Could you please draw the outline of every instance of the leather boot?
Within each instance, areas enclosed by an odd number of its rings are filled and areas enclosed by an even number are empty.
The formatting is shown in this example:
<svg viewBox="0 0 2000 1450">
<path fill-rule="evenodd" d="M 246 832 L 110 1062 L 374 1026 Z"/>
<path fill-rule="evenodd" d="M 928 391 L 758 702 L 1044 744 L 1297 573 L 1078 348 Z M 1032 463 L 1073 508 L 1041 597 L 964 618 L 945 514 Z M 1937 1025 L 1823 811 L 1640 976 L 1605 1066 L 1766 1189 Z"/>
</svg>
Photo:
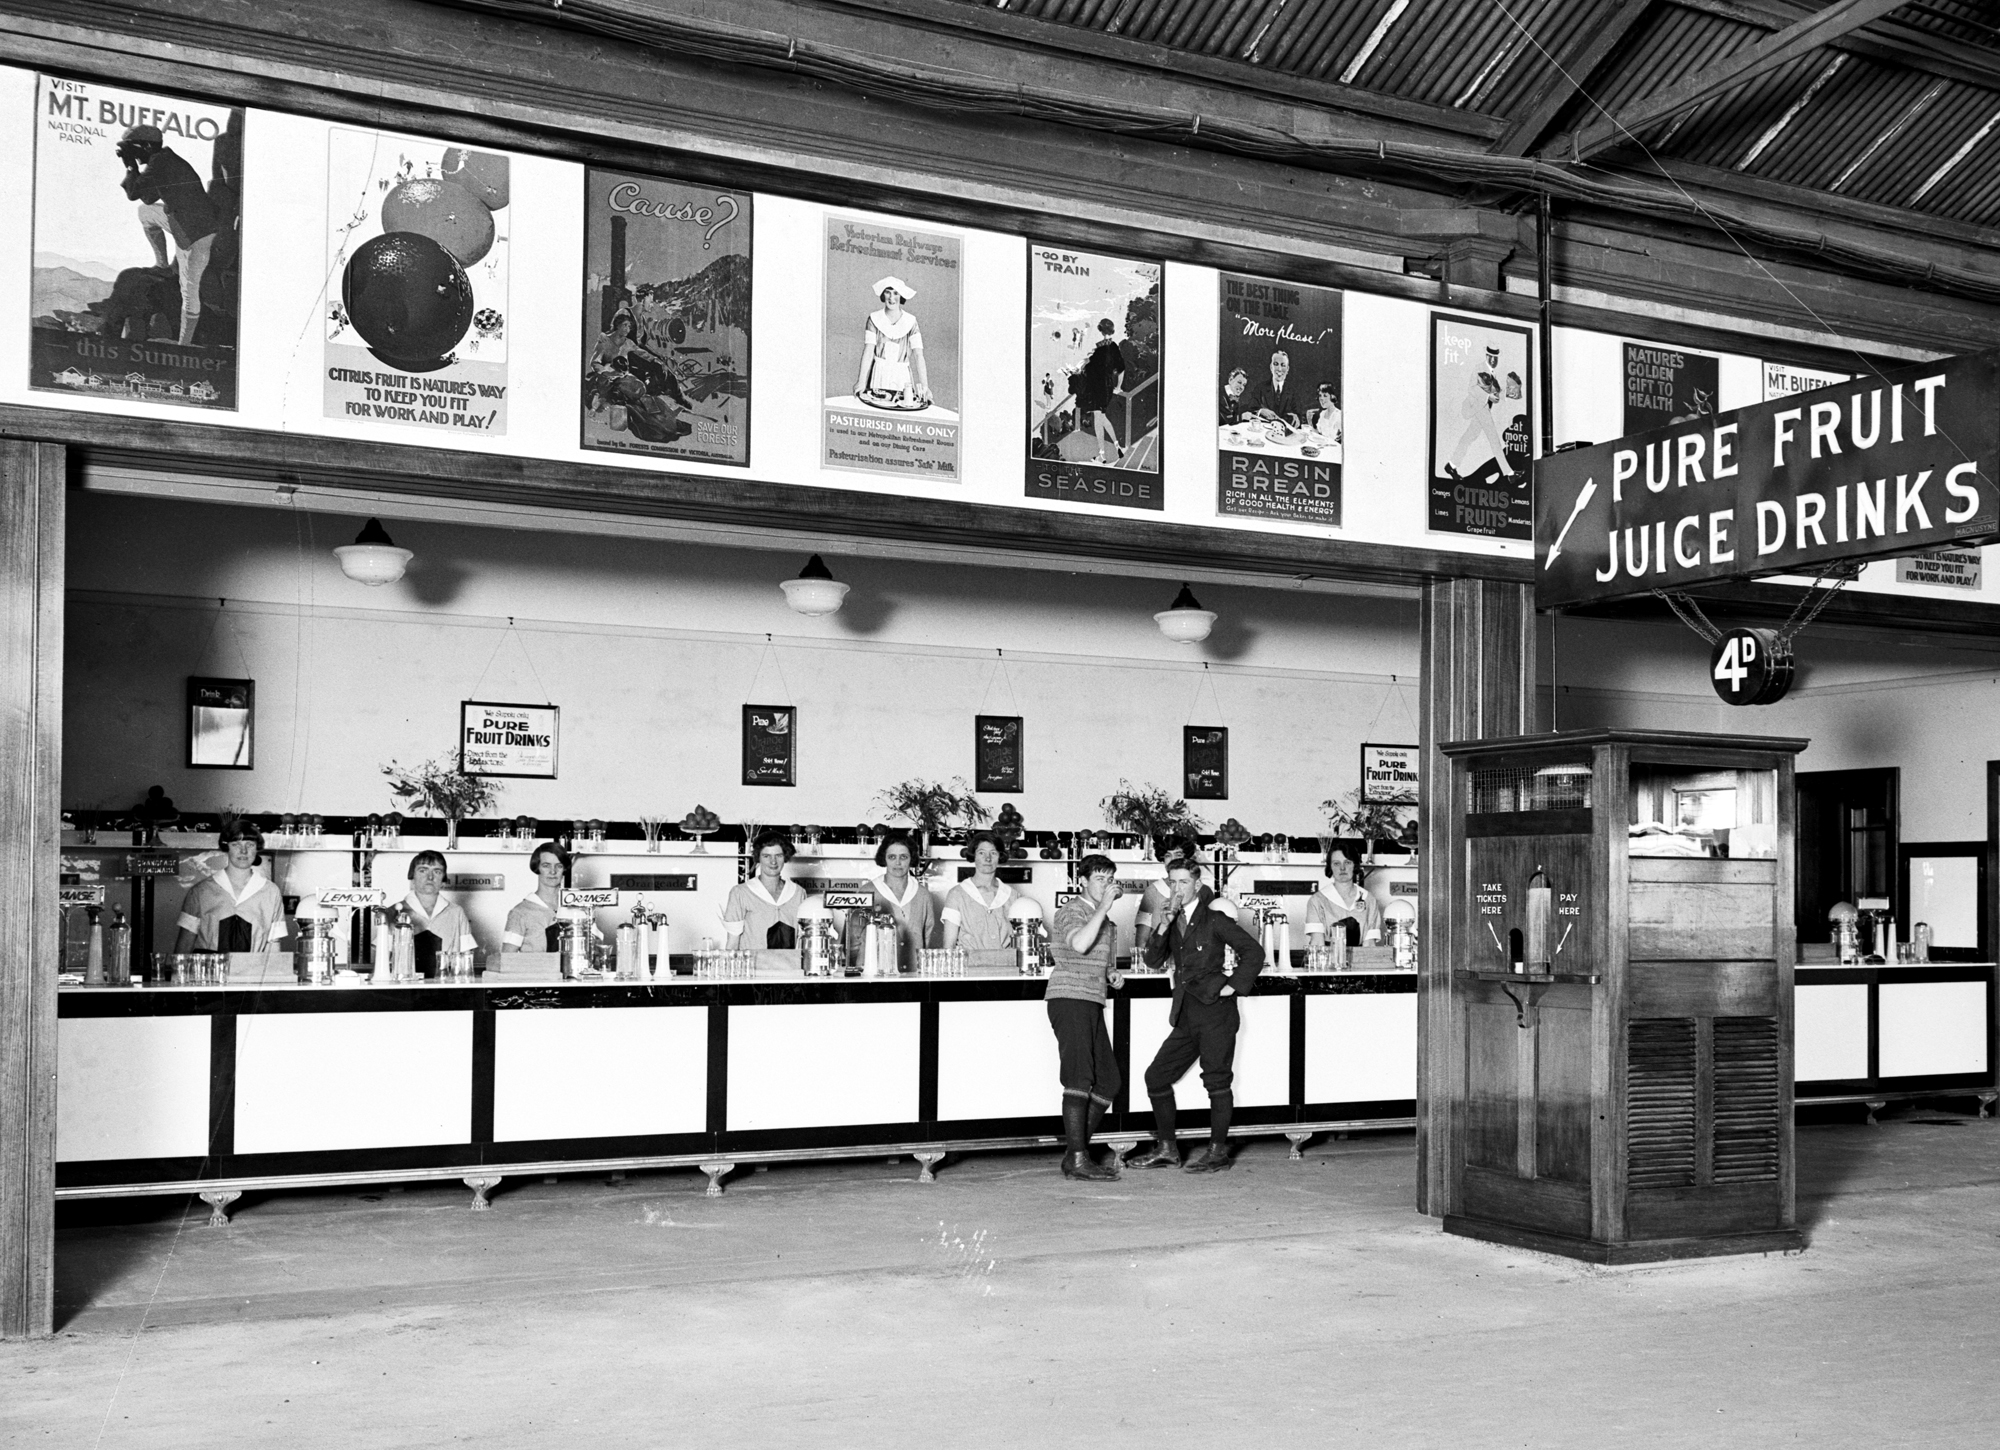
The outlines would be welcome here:
<svg viewBox="0 0 2000 1450">
<path fill-rule="evenodd" d="M 1092 1097 L 1089 1102 L 1085 1133 L 1085 1151 L 1088 1156 L 1092 1151 L 1091 1146 L 1109 1105 Z M 1120 1176 L 1123 1164 L 1118 1148 L 1113 1145 L 1109 1160 L 1102 1165 L 1115 1176 Z"/>
<path fill-rule="evenodd" d="M 1210 1173 L 1228 1170 L 1233 1165 L 1226 1143 L 1211 1141 L 1201 1155 L 1188 1161 L 1183 1170 L 1190 1173 Z"/>
<path fill-rule="evenodd" d="M 1133 1168 L 1155 1168 L 1178 1167 L 1181 1161 L 1175 1130 L 1176 1105 L 1173 1096 L 1169 1095 L 1151 1098 L 1157 1138 L 1153 1147 L 1138 1157 L 1126 1160 L 1125 1166 Z"/>
<path fill-rule="evenodd" d="M 1089 1153 L 1088 1115 L 1090 1105 L 1087 1099 L 1065 1094 L 1063 1112 L 1066 1146 L 1062 1169 L 1065 1177 L 1097 1181 L 1113 1180 L 1117 1176 L 1113 1171 L 1094 1162 Z"/>
</svg>

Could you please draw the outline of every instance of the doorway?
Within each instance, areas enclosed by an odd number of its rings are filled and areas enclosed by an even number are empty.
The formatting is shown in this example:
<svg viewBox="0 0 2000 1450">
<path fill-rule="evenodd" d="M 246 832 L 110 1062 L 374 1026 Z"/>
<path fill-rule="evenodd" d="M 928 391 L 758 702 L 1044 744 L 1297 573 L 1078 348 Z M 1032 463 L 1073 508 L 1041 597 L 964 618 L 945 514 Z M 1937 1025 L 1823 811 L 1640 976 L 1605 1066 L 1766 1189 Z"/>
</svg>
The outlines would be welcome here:
<svg viewBox="0 0 2000 1450">
<path fill-rule="evenodd" d="M 1798 942 L 1824 943 L 1832 940 L 1827 911 L 1839 901 L 1856 902 L 1860 896 L 1895 897 L 1894 867 L 1898 843 L 1899 767 L 1803 773 L 1797 774 L 1797 817 L 1796 924 Z"/>
</svg>

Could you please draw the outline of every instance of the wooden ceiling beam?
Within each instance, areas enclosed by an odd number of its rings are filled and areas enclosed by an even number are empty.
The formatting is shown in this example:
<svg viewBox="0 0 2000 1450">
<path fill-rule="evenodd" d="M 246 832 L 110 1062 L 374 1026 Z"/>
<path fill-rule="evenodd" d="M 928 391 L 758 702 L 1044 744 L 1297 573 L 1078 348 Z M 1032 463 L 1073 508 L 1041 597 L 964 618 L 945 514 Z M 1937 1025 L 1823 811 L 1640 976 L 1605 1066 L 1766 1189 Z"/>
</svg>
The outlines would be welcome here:
<svg viewBox="0 0 2000 1450">
<path fill-rule="evenodd" d="M 1907 24 L 1892 16 L 1862 32 L 1851 32 L 1831 42 L 1831 47 L 1883 64 L 1902 66 L 1969 84 L 2000 88 L 2000 49 L 1976 47 Z M 1817 12 L 1796 0 L 1672 0 L 1677 6 L 1775 30 L 1793 24 Z"/>
<path fill-rule="evenodd" d="M 1509 123 L 1508 129 L 1491 148 L 1495 155 L 1527 155 L 1574 97 L 1583 92 L 1593 76 L 1637 24 L 1654 8 L 1653 0 L 1617 0 L 1598 15 L 1598 25 L 1582 32 L 1558 58 L 1555 73 Z"/>
<path fill-rule="evenodd" d="M 1552 144 L 1541 153 L 1551 159 L 1581 162 L 1635 137 L 1639 132 L 1684 113 L 1722 93 L 1741 86 L 1899 8 L 1906 0 L 1838 0 L 1744 50 L 1681 80 L 1660 93 L 1626 106 L 1614 115 L 1603 116 Z"/>
</svg>

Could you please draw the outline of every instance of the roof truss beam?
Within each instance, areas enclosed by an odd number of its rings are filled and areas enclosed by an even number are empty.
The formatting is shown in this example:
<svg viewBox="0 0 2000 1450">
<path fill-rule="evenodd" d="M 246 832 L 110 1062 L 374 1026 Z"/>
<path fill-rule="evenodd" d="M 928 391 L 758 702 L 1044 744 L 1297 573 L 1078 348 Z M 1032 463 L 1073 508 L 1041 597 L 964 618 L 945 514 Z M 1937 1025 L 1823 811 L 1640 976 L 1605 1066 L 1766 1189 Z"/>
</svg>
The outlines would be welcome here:
<svg viewBox="0 0 2000 1450">
<path fill-rule="evenodd" d="M 1605 115 L 1558 141 L 1543 154 L 1580 163 L 1635 136 L 1641 131 L 1685 113 L 1727 90 L 1739 87 L 1899 8 L 1907 0 L 1837 0 L 1832 4 L 1783 29 L 1743 51 L 1686 78 L 1658 94 L 1628 106 L 1614 115 Z"/>
<path fill-rule="evenodd" d="M 1556 59 L 1557 71 L 1525 107 L 1492 149 L 1497 155 L 1526 155 L 1575 96 L 1584 90 L 1597 71 L 1638 22 L 1653 9 L 1653 0 L 1619 0 L 1601 16 L 1599 25 L 1580 36 Z"/>
</svg>

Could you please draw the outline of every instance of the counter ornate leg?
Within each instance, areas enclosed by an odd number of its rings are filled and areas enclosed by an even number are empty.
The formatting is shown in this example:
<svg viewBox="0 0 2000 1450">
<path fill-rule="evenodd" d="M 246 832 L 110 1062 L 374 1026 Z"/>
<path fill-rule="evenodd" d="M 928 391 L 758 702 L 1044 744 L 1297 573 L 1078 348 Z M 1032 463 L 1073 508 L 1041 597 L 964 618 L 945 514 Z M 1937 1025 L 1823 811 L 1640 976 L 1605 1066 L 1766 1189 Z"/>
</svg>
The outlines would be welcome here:
<svg viewBox="0 0 2000 1450">
<path fill-rule="evenodd" d="M 935 1183 L 935 1169 L 947 1155 L 944 1150 L 919 1150 L 912 1154 L 920 1164 L 919 1183 Z"/>
<path fill-rule="evenodd" d="M 491 1176 L 471 1176 L 463 1178 L 463 1183 L 473 1192 L 473 1200 L 469 1206 L 472 1211 L 483 1211 L 491 1207 L 487 1197 L 488 1192 L 502 1181 L 499 1175 Z"/>
<path fill-rule="evenodd" d="M 1977 1094 L 1979 1106 L 1977 1116 L 1982 1119 L 1989 1116 L 1989 1110 L 1996 1099 L 2000 1097 L 2000 1093 L 1985 1092 Z"/>
<path fill-rule="evenodd" d="M 213 1190 L 200 1192 L 197 1197 L 209 1205 L 211 1211 L 208 1221 L 210 1227 L 227 1227 L 230 1222 L 226 1207 L 242 1196 L 239 1190 Z"/>
<path fill-rule="evenodd" d="M 1108 1139 L 1105 1144 L 1108 1151 L 1107 1165 L 1116 1173 L 1122 1176 L 1125 1155 L 1134 1149 L 1142 1139 L 1138 1137 Z"/>
<path fill-rule="evenodd" d="M 1872 1126 L 1879 1126 L 1876 1114 L 1887 1105 L 1887 1099 L 1882 1100 L 1867 1100 L 1865 1104 L 1867 1112 L 1867 1125 Z"/>
<path fill-rule="evenodd" d="M 707 1175 L 709 1180 L 705 1192 L 707 1197 L 717 1197 L 723 1194 L 722 1180 L 736 1165 L 731 1162 L 711 1162 L 698 1165 L 701 1171 Z"/>
<path fill-rule="evenodd" d="M 1303 1148 L 1313 1135 L 1309 1132 L 1288 1132 L 1285 1134 L 1291 1145 L 1289 1155 L 1289 1161 L 1303 1161 Z"/>
</svg>

